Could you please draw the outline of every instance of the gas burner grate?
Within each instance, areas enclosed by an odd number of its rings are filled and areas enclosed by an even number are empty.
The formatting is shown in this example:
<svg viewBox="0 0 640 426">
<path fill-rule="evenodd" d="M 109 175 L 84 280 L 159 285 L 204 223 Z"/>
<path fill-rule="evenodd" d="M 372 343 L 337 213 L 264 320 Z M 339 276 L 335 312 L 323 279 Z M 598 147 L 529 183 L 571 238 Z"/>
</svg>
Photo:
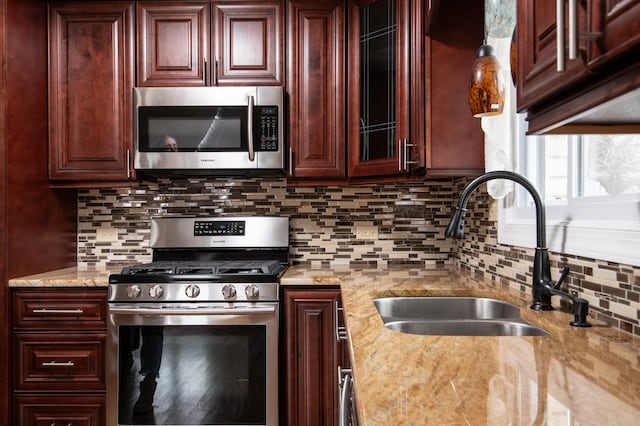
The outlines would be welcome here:
<svg viewBox="0 0 640 426">
<path fill-rule="evenodd" d="M 181 262 L 173 262 L 161 261 L 126 267 L 122 271 L 122 275 L 157 275 L 166 274 L 187 275 L 242 274 L 277 274 L 283 269 L 283 265 L 277 260 L 262 260 L 258 261 L 217 261 L 195 262 L 191 261 Z"/>
</svg>

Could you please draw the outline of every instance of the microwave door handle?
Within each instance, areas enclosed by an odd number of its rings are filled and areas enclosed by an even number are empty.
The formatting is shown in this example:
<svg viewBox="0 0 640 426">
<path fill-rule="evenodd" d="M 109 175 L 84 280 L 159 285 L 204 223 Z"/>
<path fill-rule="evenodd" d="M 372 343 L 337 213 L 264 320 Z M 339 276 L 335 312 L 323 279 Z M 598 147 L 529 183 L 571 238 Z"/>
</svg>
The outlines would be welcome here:
<svg viewBox="0 0 640 426">
<path fill-rule="evenodd" d="M 255 156 L 253 136 L 253 118 L 254 98 L 251 94 L 248 97 L 248 106 L 247 125 L 248 151 L 249 161 L 255 161 Z"/>
</svg>

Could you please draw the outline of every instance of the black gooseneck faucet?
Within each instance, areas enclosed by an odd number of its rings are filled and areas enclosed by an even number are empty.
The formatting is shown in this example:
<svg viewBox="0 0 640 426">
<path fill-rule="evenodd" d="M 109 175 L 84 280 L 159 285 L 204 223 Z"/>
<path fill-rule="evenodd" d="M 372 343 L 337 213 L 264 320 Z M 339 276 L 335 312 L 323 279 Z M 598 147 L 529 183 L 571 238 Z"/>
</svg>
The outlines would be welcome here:
<svg viewBox="0 0 640 426">
<path fill-rule="evenodd" d="M 534 200 L 536 215 L 536 227 L 537 239 L 534 258 L 532 292 L 533 301 L 530 309 L 547 311 L 554 309 L 551 303 L 551 295 L 558 295 L 568 299 L 573 303 L 572 310 L 575 319 L 569 324 L 576 327 L 591 327 L 586 318 L 588 313 L 588 301 L 582 298 L 576 297 L 560 289 L 563 281 L 569 273 L 569 268 L 565 266 L 558 281 L 554 283 L 551 278 L 550 264 L 546 240 L 545 209 L 543 202 L 534 186 L 523 176 L 509 171 L 492 171 L 478 177 L 472 181 L 466 186 L 461 194 L 457 205 L 445 232 L 445 236 L 460 239 L 464 237 L 464 224 L 466 213 L 466 206 L 471 194 L 477 187 L 486 182 L 495 179 L 505 179 L 513 181 L 523 186 L 530 194 Z"/>
</svg>

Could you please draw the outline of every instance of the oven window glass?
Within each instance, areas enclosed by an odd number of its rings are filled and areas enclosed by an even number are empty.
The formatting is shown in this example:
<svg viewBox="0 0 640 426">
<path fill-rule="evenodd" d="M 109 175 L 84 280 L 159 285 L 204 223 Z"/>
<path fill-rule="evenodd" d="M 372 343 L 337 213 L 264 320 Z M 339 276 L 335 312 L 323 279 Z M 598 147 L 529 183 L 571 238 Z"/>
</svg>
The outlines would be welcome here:
<svg viewBox="0 0 640 426">
<path fill-rule="evenodd" d="M 187 425 L 236 425 L 265 424 L 266 414 L 266 327 L 262 325 L 182 326 L 119 326 L 119 343 L 118 416 L 120 424 Z"/>
<path fill-rule="evenodd" d="M 139 150 L 145 152 L 246 151 L 247 142 L 247 107 L 140 107 L 138 113 Z"/>
</svg>

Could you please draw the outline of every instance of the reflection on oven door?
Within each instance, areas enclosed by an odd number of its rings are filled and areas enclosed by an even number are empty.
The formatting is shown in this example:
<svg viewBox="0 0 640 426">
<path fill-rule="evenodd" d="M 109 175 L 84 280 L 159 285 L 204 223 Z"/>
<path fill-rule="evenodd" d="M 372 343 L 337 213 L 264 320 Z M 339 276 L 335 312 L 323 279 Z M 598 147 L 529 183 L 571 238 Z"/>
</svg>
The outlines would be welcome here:
<svg viewBox="0 0 640 426">
<path fill-rule="evenodd" d="M 266 327 L 262 325 L 213 326 L 209 325 L 173 326 L 169 325 L 139 326 L 120 325 L 119 333 L 118 423 L 122 425 L 135 424 L 168 425 L 226 425 L 265 424 L 267 415 L 266 402 Z"/>
</svg>

